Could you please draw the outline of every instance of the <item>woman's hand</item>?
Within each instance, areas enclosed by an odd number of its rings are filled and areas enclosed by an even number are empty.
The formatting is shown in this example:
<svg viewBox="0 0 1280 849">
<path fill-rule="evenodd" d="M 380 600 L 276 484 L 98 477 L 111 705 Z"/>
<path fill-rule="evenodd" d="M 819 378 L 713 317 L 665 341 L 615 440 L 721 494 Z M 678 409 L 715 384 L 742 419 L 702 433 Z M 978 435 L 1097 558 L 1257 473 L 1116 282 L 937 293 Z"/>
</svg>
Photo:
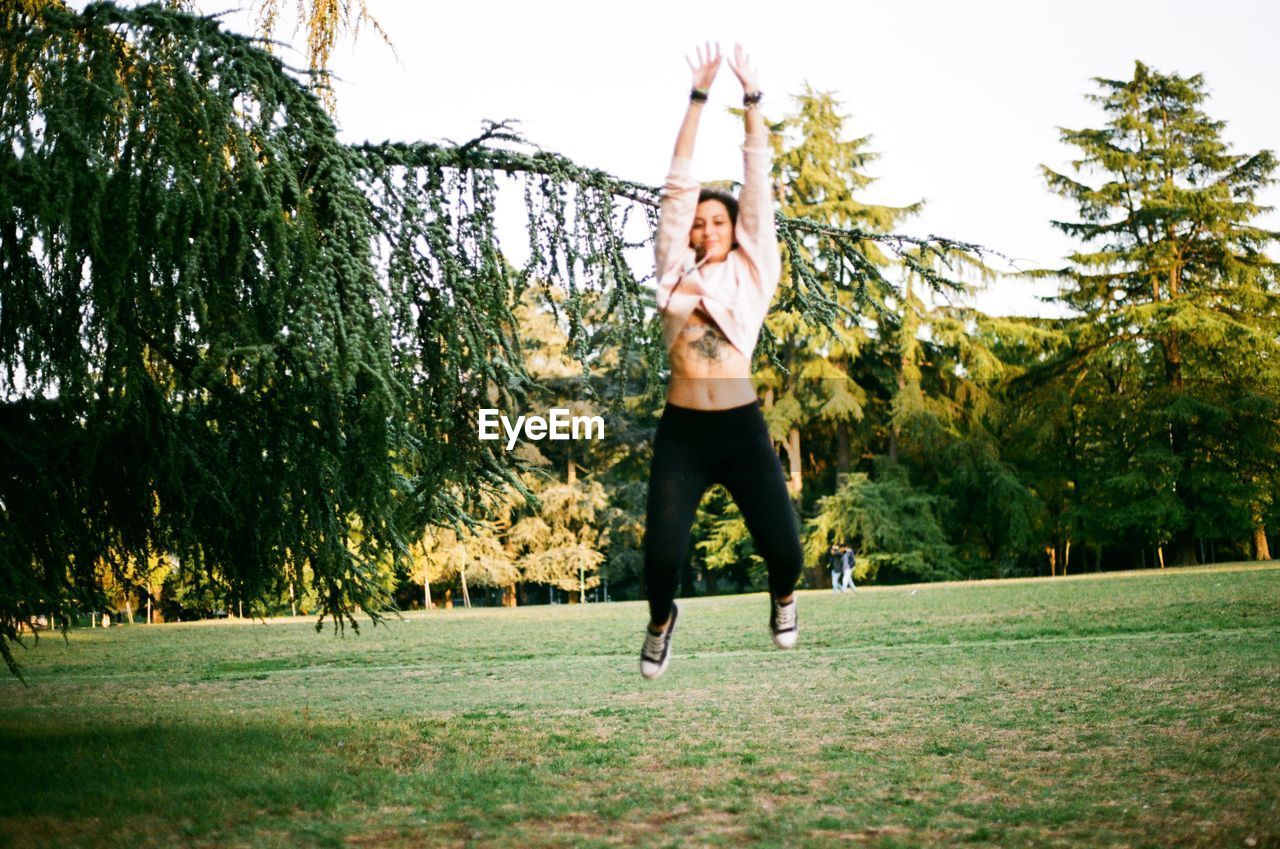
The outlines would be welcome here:
<svg viewBox="0 0 1280 849">
<path fill-rule="evenodd" d="M 704 95 L 710 88 L 718 71 L 722 56 L 717 42 L 713 53 L 711 43 L 707 42 L 704 49 L 700 47 L 696 48 L 697 64 L 686 56 L 686 60 L 692 72 L 692 83 L 695 91 L 691 93 L 686 113 L 677 137 L 674 153 L 676 159 L 692 159 L 698 121 L 707 98 Z"/>
<path fill-rule="evenodd" d="M 702 47 L 696 48 L 697 60 L 696 64 L 686 56 L 686 60 L 692 70 L 692 86 L 697 89 L 707 90 L 711 87 L 719 68 L 722 57 L 717 42 L 713 56 L 711 43 L 707 42 L 705 48 L 705 55 Z"/>
<path fill-rule="evenodd" d="M 750 94 L 759 91 L 757 70 L 752 66 L 750 58 L 740 44 L 735 44 L 734 57 L 729 60 L 729 66 L 738 78 L 742 85 L 744 94 Z"/>
</svg>

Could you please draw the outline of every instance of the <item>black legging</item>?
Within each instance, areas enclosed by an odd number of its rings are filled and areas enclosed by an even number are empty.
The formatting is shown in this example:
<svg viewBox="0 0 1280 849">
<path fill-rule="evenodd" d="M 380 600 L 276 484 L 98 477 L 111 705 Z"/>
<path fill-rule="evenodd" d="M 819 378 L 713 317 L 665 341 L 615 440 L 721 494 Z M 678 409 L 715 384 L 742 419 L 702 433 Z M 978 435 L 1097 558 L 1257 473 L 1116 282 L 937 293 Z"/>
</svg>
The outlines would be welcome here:
<svg viewBox="0 0 1280 849">
<path fill-rule="evenodd" d="M 804 564 L 797 519 L 789 497 L 779 457 L 774 449 L 758 402 L 724 410 L 702 411 L 667 404 L 657 427 L 649 485 L 644 546 L 646 588 L 652 622 L 663 623 L 668 619 L 679 581 L 679 570 L 685 565 L 697 506 L 708 488 L 717 483 L 724 485 L 738 506 L 768 570 L 770 592 L 777 598 L 792 594 Z"/>
</svg>

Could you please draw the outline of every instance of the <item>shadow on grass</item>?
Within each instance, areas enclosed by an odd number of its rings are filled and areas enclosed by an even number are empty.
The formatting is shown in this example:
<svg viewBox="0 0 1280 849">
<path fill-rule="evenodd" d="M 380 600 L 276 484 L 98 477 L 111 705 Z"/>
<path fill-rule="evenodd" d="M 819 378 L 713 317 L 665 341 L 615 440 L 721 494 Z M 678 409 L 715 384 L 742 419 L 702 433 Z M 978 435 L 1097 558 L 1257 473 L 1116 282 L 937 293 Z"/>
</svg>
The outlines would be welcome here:
<svg viewBox="0 0 1280 849">
<path fill-rule="evenodd" d="M 375 834 L 382 845 L 446 845 L 476 827 L 500 830 L 529 817 L 558 816 L 569 808 L 548 785 L 562 768 L 606 771 L 634 754 L 628 747 L 603 749 L 586 734 L 526 730 L 522 738 L 506 715 L 469 715 L 448 720 L 425 718 L 388 723 L 309 720 L 304 716 L 135 719 L 110 712 L 91 719 L 41 717 L 0 719 L 0 845 L 112 846 L 299 845 L 343 846 Z M 555 764 L 542 764 L 546 748 L 558 752 Z"/>
<path fill-rule="evenodd" d="M 0 821 L 0 835 L 21 823 L 24 831 L 56 832 L 79 843 L 86 828 L 114 832 L 117 838 L 134 823 L 164 823 L 188 836 L 197 836 L 248 821 L 297 815 L 298 810 L 324 814 L 352 795 L 346 761 L 332 750 L 342 741 L 332 739 L 335 732 L 261 721 L 110 722 L 71 725 L 38 719 L 30 723 L 0 722 Z"/>
</svg>

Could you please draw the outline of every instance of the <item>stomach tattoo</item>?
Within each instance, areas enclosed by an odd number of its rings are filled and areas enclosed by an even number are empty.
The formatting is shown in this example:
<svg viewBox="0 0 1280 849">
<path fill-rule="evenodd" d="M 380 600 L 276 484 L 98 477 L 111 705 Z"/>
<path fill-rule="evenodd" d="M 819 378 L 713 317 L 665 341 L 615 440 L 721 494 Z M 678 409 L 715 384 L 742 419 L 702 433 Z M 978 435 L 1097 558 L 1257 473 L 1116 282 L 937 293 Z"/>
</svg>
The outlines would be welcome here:
<svg viewBox="0 0 1280 849">
<path fill-rule="evenodd" d="M 723 349 L 729 344 L 727 339 L 717 326 L 713 324 L 708 324 L 703 326 L 704 331 L 700 337 L 690 343 L 690 348 L 704 358 L 708 360 L 717 362 L 720 360 Z"/>
<path fill-rule="evenodd" d="M 669 352 L 673 378 L 719 378 L 728 377 L 741 378 L 750 374 L 749 365 L 746 359 L 730 341 L 723 331 L 708 315 L 698 311 L 692 314 Z"/>
</svg>

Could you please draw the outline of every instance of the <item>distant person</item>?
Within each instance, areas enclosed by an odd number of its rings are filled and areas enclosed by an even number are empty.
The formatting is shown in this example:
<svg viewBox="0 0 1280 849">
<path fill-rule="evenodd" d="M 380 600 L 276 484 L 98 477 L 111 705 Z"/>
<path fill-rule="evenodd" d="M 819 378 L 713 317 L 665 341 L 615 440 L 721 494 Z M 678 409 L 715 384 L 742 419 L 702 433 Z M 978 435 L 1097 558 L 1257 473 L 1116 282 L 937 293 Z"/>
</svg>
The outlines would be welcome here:
<svg viewBox="0 0 1280 849">
<path fill-rule="evenodd" d="M 840 545 L 834 543 L 829 547 L 828 558 L 828 564 L 831 577 L 831 584 L 833 593 L 837 593 L 842 591 L 842 583 L 843 553 Z"/>
<path fill-rule="evenodd" d="M 846 544 L 843 549 L 841 560 L 841 591 L 856 591 L 856 587 L 853 580 L 853 573 L 856 563 L 856 556 L 853 548 Z"/>
<path fill-rule="evenodd" d="M 690 172 L 699 118 L 722 57 L 709 44 L 691 65 L 693 90 L 676 142 L 670 171 L 662 190 L 655 243 L 657 299 L 671 372 L 665 406 L 655 434 L 647 500 L 644 545 L 644 574 L 649 617 L 639 665 L 644 679 L 658 678 L 667 668 L 678 609 L 674 601 L 681 569 L 686 568 L 691 528 L 702 496 L 713 484 L 722 483 L 736 503 L 767 567 L 770 603 L 769 630 L 778 648 L 793 648 L 798 634 L 794 589 L 804 564 L 798 524 L 781 466 L 751 380 L 751 360 L 761 328 L 777 288 L 781 270 L 770 179 L 771 162 L 768 131 L 759 110 L 761 96 L 755 70 L 739 45 L 729 65 L 742 84 L 745 122 L 744 175 L 740 196 L 701 187 Z"/>
</svg>

